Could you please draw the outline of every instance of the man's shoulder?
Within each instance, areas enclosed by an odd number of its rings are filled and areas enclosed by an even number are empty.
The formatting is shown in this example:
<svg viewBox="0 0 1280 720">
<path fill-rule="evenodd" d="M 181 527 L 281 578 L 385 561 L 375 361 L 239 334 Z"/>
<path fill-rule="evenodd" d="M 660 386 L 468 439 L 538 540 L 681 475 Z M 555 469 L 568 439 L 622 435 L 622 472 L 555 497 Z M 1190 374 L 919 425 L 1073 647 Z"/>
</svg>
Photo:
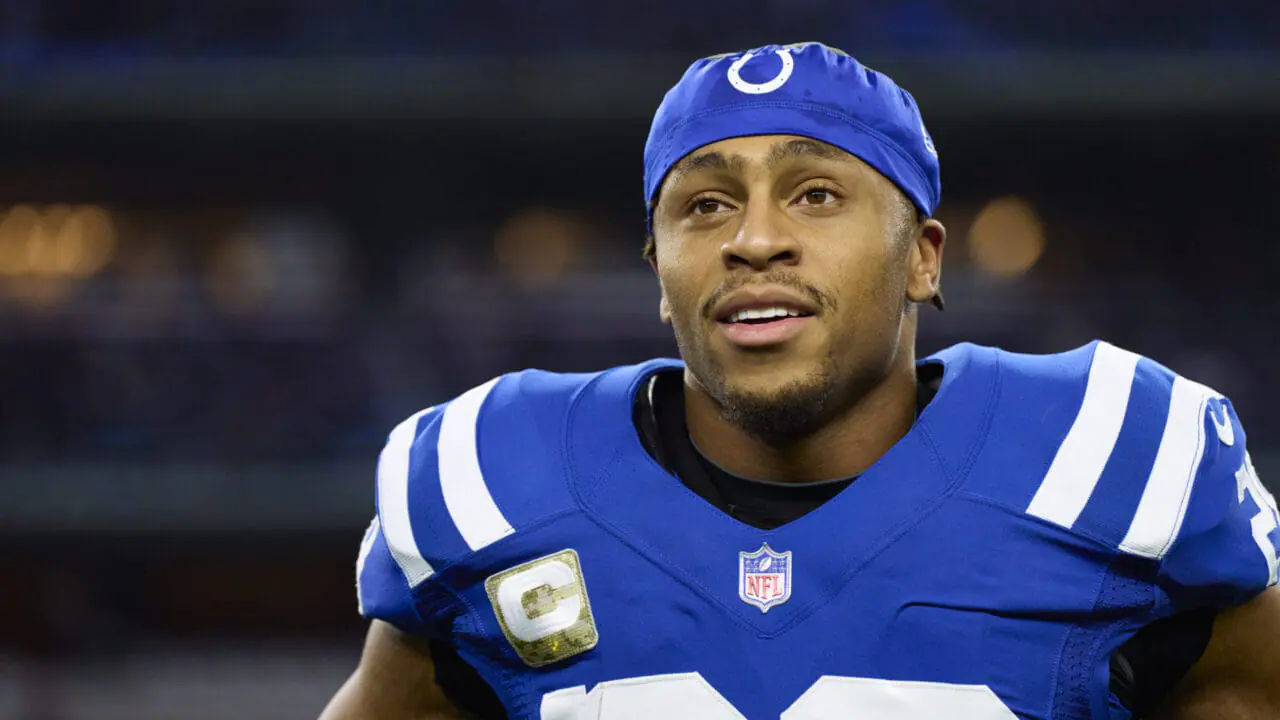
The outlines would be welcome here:
<svg viewBox="0 0 1280 720">
<path fill-rule="evenodd" d="M 1201 548 L 1195 541 L 1216 533 L 1236 544 L 1247 559 L 1238 574 L 1249 579 L 1231 582 L 1234 587 L 1246 587 L 1258 574 L 1253 555 L 1269 557 L 1271 544 L 1249 540 L 1249 512 L 1267 517 L 1269 498 L 1245 481 L 1252 477 L 1245 450 L 1245 433 L 1228 399 L 1211 388 L 1180 375 L 1156 361 L 1105 342 L 1096 342 L 1055 355 L 1031 355 L 986 348 L 984 362 L 998 374 L 996 412 L 983 452 L 967 490 L 1042 523 L 1059 528 L 1120 554 L 1163 563 L 1178 556 L 1178 547 Z M 1262 499 L 1251 503 L 1250 492 Z"/>
<path fill-rule="evenodd" d="M 398 438 L 418 442 L 430 431 L 433 422 L 442 422 L 451 415 L 466 421 L 474 433 L 507 437 L 504 445 L 517 442 L 525 433 L 511 433 L 512 426 L 532 422 L 544 430 L 557 427 L 576 406 L 586 402 L 590 407 L 604 402 L 625 401 L 632 396 L 642 379 L 659 370 L 682 367 L 678 360 L 659 358 L 631 365 L 617 366 L 594 372 L 559 372 L 533 368 L 507 373 L 491 379 L 452 398 L 418 412 L 401 422 L 389 435 L 388 446 Z"/>
<path fill-rule="evenodd" d="M 998 372 L 1002 378 L 1037 383 L 1051 384 L 1081 380 L 1087 377 L 1092 363 L 1100 350 L 1104 354 L 1115 353 L 1133 355 L 1102 340 L 1095 340 L 1086 344 L 1057 352 L 1041 353 L 1018 352 L 997 347 L 966 342 L 953 345 L 940 350 L 925 359 L 924 363 L 936 362 L 945 365 L 948 369 L 957 368 L 965 371 Z"/>
<path fill-rule="evenodd" d="M 391 432 L 379 458 L 377 473 L 377 506 L 383 536 L 412 586 L 520 530 L 533 528 L 575 506 L 569 485 L 571 416 L 575 424 L 617 426 L 617 432 L 631 431 L 630 398 L 643 377 L 662 368 L 676 366 L 673 360 L 655 360 L 593 373 L 559 373 L 530 369 L 496 377 L 445 402 L 409 416 Z M 573 446 L 574 460 L 599 448 Z"/>
<path fill-rule="evenodd" d="M 1109 398 L 1111 402 L 1105 403 L 1112 413 L 1124 413 L 1127 399 L 1170 395 L 1175 385 L 1203 396 L 1222 397 L 1216 391 L 1190 379 L 1181 376 L 1158 361 L 1102 340 L 1094 340 L 1083 345 L 1058 352 L 1030 353 L 968 343 L 953 345 L 927 358 L 924 362 L 940 362 L 949 369 L 958 368 L 964 373 L 984 372 L 997 374 L 999 380 L 997 388 L 1006 402 L 1044 404 L 1054 402 L 1081 404 L 1088 398 Z"/>
<path fill-rule="evenodd" d="M 459 396 L 456 400 L 483 394 L 484 422 L 504 422 L 513 413 L 529 413 L 557 415 L 567 412 L 570 405 L 588 401 L 609 401 L 629 398 L 644 378 L 659 370 L 682 367 L 678 360 L 658 358 L 630 365 L 617 366 L 594 372 L 558 372 L 539 369 L 527 369 L 502 375 Z M 438 408 L 445 408 L 450 403 L 444 403 Z"/>
<path fill-rule="evenodd" d="M 1183 377 L 1158 362 L 1104 341 L 1097 340 L 1059 353 L 1031 354 L 977 346 L 951 348 L 941 354 L 960 352 L 972 364 L 994 374 L 995 411 L 987 453 L 1016 454 L 1021 461 L 1007 467 L 1043 467 L 1046 477 L 1036 483 L 1042 493 L 1030 508 L 1033 515 L 1044 513 L 1064 522 L 1072 513 L 1053 513 L 1041 503 L 1062 500 L 1047 491 L 1058 483 L 1098 483 L 1104 471 L 1126 478 L 1149 474 L 1160 449 L 1203 446 L 1204 415 L 1211 402 L 1222 402 L 1221 396 L 1210 388 Z M 1199 457 L 1185 457 L 1186 465 L 1198 461 Z"/>
</svg>

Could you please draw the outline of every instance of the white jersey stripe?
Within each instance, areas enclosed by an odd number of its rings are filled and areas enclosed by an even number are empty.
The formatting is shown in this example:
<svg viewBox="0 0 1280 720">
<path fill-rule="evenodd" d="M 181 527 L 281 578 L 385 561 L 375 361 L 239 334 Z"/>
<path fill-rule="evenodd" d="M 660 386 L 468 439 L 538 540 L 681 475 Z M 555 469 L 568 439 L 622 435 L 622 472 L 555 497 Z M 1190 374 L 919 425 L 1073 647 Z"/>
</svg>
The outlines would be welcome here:
<svg viewBox="0 0 1280 720">
<path fill-rule="evenodd" d="M 513 529 L 496 504 L 481 472 L 476 441 L 476 429 L 479 412 L 484 401 L 499 380 L 495 379 L 463 394 L 447 406 L 443 418 L 438 443 L 439 477 L 446 508 L 458 531 L 472 551 L 476 551 L 512 533 Z"/>
<path fill-rule="evenodd" d="M 1072 527 L 1092 495 L 1113 451 L 1123 424 L 1139 356 L 1106 343 L 1100 343 L 1095 351 L 1081 408 L 1027 510 L 1029 514 L 1067 528 Z"/>
<path fill-rule="evenodd" d="M 380 519 L 375 515 L 364 536 L 357 559 L 356 568 L 357 601 L 359 615 L 364 615 L 363 594 L 360 587 L 365 564 L 369 554 L 373 547 L 380 532 Z"/>
<path fill-rule="evenodd" d="M 403 573 L 410 587 L 415 587 L 432 575 L 434 570 L 421 554 L 413 534 L 409 510 L 408 491 L 411 447 L 416 436 L 419 419 L 433 408 L 429 408 L 415 414 L 397 426 L 392 432 L 380 456 L 377 473 L 379 515 L 383 534 L 390 552 Z"/>
<path fill-rule="evenodd" d="M 1205 447 L 1204 418 L 1208 400 L 1216 394 L 1211 389 L 1177 376 L 1174 380 L 1169 411 L 1155 461 L 1136 512 L 1120 549 L 1129 554 L 1159 560 L 1168 552 L 1181 527 Z"/>
</svg>

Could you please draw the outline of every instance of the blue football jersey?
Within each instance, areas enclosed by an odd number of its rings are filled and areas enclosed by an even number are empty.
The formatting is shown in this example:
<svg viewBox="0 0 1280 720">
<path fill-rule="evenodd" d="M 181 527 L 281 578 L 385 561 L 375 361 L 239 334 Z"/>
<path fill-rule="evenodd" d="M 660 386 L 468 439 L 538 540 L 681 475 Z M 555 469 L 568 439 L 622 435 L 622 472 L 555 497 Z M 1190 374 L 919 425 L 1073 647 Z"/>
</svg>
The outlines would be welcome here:
<svg viewBox="0 0 1280 720">
<path fill-rule="evenodd" d="M 679 365 L 665 359 L 584 376 L 528 371 L 504 376 L 408 419 L 392 432 L 377 466 L 377 513 L 361 549 L 357 571 L 361 613 L 451 645 L 492 685 L 513 719 L 550 720 L 661 718 L 808 720 L 961 720 L 1110 718 L 1115 711 L 1109 697 L 1109 658 L 1118 647 L 1145 624 L 1182 610 L 1240 604 L 1277 581 L 1278 513 L 1245 453 L 1245 434 L 1227 399 L 1147 359 L 1101 342 L 1059 355 L 1032 356 L 961 344 L 922 362 L 944 365 L 941 387 L 910 432 L 845 490 L 816 510 L 771 531 L 736 522 L 688 489 L 647 454 L 632 422 L 633 396 L 649 375 Z"/>
</svg>

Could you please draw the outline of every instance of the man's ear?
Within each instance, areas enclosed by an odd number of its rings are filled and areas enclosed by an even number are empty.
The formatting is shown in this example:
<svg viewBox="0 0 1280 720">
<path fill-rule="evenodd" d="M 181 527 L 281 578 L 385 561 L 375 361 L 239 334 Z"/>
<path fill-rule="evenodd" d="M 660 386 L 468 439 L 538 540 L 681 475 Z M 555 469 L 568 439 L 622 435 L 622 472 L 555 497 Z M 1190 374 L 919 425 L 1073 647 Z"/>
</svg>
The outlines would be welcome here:
<svg viewBox="0 0 1280 720">
<path fill-rule="evenodd" d="M 658 274 L 658 270 L 655 241 L 653 235 L 648 235 L 646 238 L 643 255 L 656 277 Z M 661 295 L 659 307 L 659 313 L 660 321 L 666 324 L 670 324 L 671 318 L 671 310 L 659 276 L 659 284 Z"/>
<path fill-rule="evenodd" d="M 946 238 L 946 228 L 935 219 L 929 218 L 920 224 L 909 252 L 909 275 L 907 287 L 907 298 L 909 302 L 916 303 L 931 302 L 941 310 L 942 303 L 940 286 L 943 254 Z"/>
</svg>

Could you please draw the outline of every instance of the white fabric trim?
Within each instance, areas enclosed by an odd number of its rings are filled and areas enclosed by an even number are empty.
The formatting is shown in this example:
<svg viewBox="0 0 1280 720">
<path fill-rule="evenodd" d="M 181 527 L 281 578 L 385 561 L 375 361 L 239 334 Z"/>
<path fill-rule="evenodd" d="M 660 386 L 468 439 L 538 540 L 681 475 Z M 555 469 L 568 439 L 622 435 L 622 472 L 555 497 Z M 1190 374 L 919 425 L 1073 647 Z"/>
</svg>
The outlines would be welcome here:
<svg viewBox="0 0 1280 720">
<path fill-rule="evenodd" d="M 447 510 L 457 529 L 471 550 L 476 551 L 512 533 L 513 528 L 498 508 L 482 474 L 478 454 L 476 432 L 479 412 L 485 400 L 499 379 L 495 379 L 463 394 L 446 407 L 438 441 L 438 462 L 441 487 Z"/>
<path fill-rule="evenodd" d="M 377 475 L 379 515 L 383 534 L 390 552 L 412 589 L 434 574 L 434 570 L 420 552 L 413 534 L 409 511 L 408 492 L 411 448 L 417 435 L 417 426 L 421 417 L 434 408 L 429 408 L 415 414 L 400 424 L 392 431 L 379 459 Z"/>
<path fill-rule="evenodd" d="M 1108 460 L 1113 452 L 1124 421 L 1139 356 L 1106 343 L 1100 343 L 1095 351 L 1082 404 L 1075 420 L 1059 448 L 1051 465 L 1027 509 L 1029 514 L 1066 528 L 1073 526 L 1095 490 Z"/>
</svg>

